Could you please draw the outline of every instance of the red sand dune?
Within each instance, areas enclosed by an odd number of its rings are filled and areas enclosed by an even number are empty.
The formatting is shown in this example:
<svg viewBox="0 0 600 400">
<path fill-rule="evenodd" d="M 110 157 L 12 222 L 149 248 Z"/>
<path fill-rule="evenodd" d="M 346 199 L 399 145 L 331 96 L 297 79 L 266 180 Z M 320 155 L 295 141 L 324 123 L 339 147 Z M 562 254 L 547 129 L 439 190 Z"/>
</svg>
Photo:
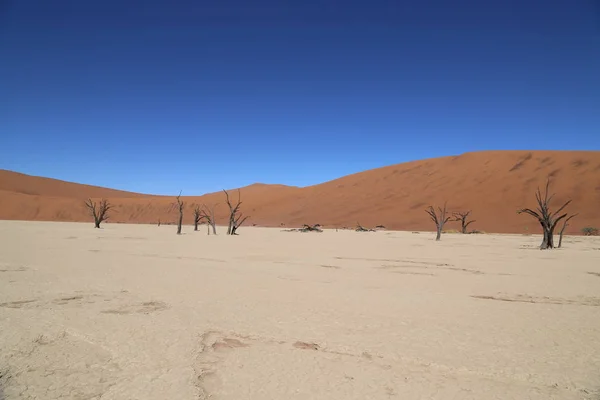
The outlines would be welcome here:
<svg viewBox="0 0 600 400">
<path fill-rule="evenodd" d="M 432 230 L 433 226 L 423 209 L 430 204 L 437 206 L 447 201 L 449 210 L 472 210 L 475 221 L 471 228 L 488 232 L 539 232 L 537 222 L 528 216 L 515 214 L 519 207 L 535 207 L 534 191 L 550 177 L 552 181 L 551 191 L 556 193 L 553 205 L 572 198 L 572 203 L 567 210 L 579 214 L 571 223 L 568 232 L 575 233 L 585 226 L 600 226 L 600 152 L 568 151 L 488 151 L 405 163 L 362 172 L 310 187 L 300 188 L 278 185 L 252 185 L 241 189 L 243 203 L 242 211 L 251 217 L 246 223 L 264 226 L 298 226 L 304 223 L 319 223 L 327 227 L 354 227 L 358 222 L 367 227 L 382 224 L 391 229 L 406 230 Z M 175 221 L 176 214 L 172 207 L 174 197 L 145 195 L 25 175 L 8 171 L 0 171 L 0 219 L 63 221 L 91 221 L 82 203 L 85 198 L 107 197 L 115 207 L 109 222 L 155 223 L 160 219 L 163 223 Z M 183 198 L 186 203 L 185 222 L 191 223 L 193 204 L 217 203 L 217 223 L 226 223 L 227 209 L 223 192 Z M 458 223 L 447 224 L 446 229 L 458 229 Z"/>
</svg>

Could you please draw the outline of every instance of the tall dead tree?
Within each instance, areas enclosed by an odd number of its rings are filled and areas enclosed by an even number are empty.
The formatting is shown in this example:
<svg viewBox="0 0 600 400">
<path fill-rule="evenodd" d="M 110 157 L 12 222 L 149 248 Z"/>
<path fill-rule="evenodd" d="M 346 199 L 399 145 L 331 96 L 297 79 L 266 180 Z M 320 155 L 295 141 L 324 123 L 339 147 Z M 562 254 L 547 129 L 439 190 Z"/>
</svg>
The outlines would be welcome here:
<svg viewBox="0 0 600 400">
<path fill-rule="evenodd" d="M 184 207 L 184 203 L 181 199 L 181 191 L 180 193 L 176 198 L 177 203 L 177 207 L 179 214 L 177 231 L 177 235 L 180 235 L 182 230 L 183 214 Z"/>
<path fill-rule="evenodd" d="M 471 210 L 467 211 L 461 212 L 456 212 L 452 213 L 453 217 L 453 221 L 461 222 L 461 230 L 462 234 L 467 234 L 468 232 L 467 230 L 469 225 L 475 222 L 475 220 L 469 220 L 468 218 L 471 213 Z"/>
<path fill-rule="evenodd" d="M 550 249 L 554 248 L 553 236 L 555 228 L 558 222 L 566 217 L 567 213 L 560 213 L 571 203 L 570 199 L 554 212 L 550 211 L 550 203 L 555 194 L 549 195 L 550 180 L 548 178 L 543 195 L 538 186 L 536 193 L 536 200 L 538 205 L 534 211 L 534 209 L 526 208 L 518 210 L 518 214 L 524 213 L 530 215 L 538 220 L 543 230 L 543 239 L 539 249 Z"/>
<path fill-rule="evenodd" d="M 560 248 L 561 248 L 562 244 L 563 234 L 565 230 L 568 225 L 568 222 L 573 218 L 577 216 L 579 214 L 575 214 L 570 216 L 565 219 L 562 227 L 559 233 L 559 242 L 557 247 Z"/>
<path fill-rule="evenodd" d="M 235 205 L 230 201 L 229 195 L 227 191 L 223 190 L 226 195 L 226 201 L 228 206 L 230 210 L 229 220 L 227 234 L 230 235 L 236 235 L 237 230 L 244 222 L 249 216 L 244 217 L 240 211 L 241 201 L 241 194 L 238 188 L 238 199 Z"/>
<path fill-rule="evenodd" d="M 433 206 L 429 206 L 425 211 L 430 217 L 435 224 L 437 233 L 436 237 L 436 241 L 441 240 L 441 236 L 443 228 L 445 224 L 451 217 L 447 215 L 447 208 L 445 202 L 443 208 L 439 207 L 437 208 L 438 212 L 437 213 Z"/>
<path fill-rule="evenodd" d="M 100 228 L 100 224 L 105 221 L 109 219 L 108 211 L 112 209 L 112 205 L 105 199 L 101 199 L 99 203 L 94 202 L 89 198 L 85 203 L 85 205 L 88 209 L 91 215 L 94 219 L 95 228 Z"/>
<path fill-rule="evenodd" d="M 212 205 L 212 207 L 210 207 L 204 204 L 200 210 L 200 215 L 201 219 L 204 219 L 207 223 L 207 234 L 210 235 L 210 231 L 212 227 L 213 234 L 216 235 L 217 234 L 216 229 L 215 214 L 215 210 L 216 204 Z"/>
</svg>

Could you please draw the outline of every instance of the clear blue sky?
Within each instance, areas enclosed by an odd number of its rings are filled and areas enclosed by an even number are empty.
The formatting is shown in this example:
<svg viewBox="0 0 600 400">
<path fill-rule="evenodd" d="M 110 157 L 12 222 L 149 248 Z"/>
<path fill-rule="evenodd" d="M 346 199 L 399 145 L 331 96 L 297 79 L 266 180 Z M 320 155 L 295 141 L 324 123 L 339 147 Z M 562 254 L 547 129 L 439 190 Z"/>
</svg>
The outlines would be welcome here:
<svg viewBox="0 0 600 400">
<path fill-rule="evenodd" d="M 0 168 L 32 174 L 149 193 L 171 194 L 183 189 L 184 194 L 197 194 L 259 182 L 305 186 L 359 171 L 410 160 L 492 149 L 600 149 L 600 9 L 596 0 L 474 0 L 370 1 L 194 0 L 172 1 L 0 0 Z"/>
</svg>

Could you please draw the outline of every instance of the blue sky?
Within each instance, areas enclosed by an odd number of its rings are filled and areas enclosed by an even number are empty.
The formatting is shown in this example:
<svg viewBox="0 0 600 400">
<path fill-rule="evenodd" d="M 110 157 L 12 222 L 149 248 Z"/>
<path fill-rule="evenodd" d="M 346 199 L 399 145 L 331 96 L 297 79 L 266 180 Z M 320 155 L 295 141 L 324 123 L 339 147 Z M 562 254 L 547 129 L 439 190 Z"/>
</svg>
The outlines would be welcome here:
<svg viewBox="0 0 600 400">
<path fill-rule="evenodd" d="M 364 1 L 196 0 L 162 1 L 0 0 L 0 168 L 79 182 L 156 194 L 198 194 L 260 182 L 307 186 L 363 170 L 411 160 L 492 149 L 600 149 L 600 9 L 594 0 L 482 0 Z"/>
</svg>

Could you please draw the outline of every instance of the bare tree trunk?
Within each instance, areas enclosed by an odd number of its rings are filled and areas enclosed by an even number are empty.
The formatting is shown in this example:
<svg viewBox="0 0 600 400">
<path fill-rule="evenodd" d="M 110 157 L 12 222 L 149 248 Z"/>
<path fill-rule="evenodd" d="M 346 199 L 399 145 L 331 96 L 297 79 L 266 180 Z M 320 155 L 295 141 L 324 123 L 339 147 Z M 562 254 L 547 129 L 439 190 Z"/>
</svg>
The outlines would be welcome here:
<svg viewBox="0 0 600 400">
<path fill-rule="evenodd" d="M 562 228 L 559 235 L 559 242 L 557 248 L 561 248 L 562 247 L 562 243 L 564 230 Z"/>
<path fill-rule="evenodd" d="M 198 227 L 199 223 L 203 217 L 199 206 L 197 204 L 194 208 L 193 212 L 194 222 L 194 231 L 198 231 Z"/>
<path fill-rule="evenodd" d="M 548 228 L 547 227 L 543 227 L 543 239 L 539 249 L 544 250 L 549 248 L 553 248 L 553 238 L 552 234 Z"/>
<path fill-rule="evenodd" d="M 550 181 L 548 178 L 544 193 L 538 188 L 536 192 L 536 200 L 539 206 L 535 209 L 527 208 L 518 210 L 519 214 L 524 213 L 528 214 L 537 219 L 541 226 L 543 231 L 543 239 L 540 248 L 542 250 L 554 248 L 553 236 L 555 228 L 559 221 L 567 217 L 567 213 L 559 214 L 570 204 L 571 200 L 569 200 L 554 212 L 550 211 L 550 202 L 553 197 L 549 192 Z"/>
<path fill-rule="evenodd" d="M 176 198 L 178 211 L 179 213 L 177 231 L 177 235 L 180 235 L 182 231 L 183 212 L 184 208 L 184 203 L 181 199 L 181 191 L 180 193 Z"/>
<path fill-rule="evenodd" d="M 569 220 L 578 215 L 576 214 L 572 215 L 565 219 L 565 220 L 559 234 L 559 242 L 557 248 L 561 248 L 562 244 L 563 235 L 565 230 L 568 225 Z"/>
<path fill-rule="evenodd" d="M 179 215 L 177 231 L 177 234 L 180 235 L 182 231 L 182 227 L 183 213 L 184 212 L 180 211 Z"/>
<path fill-rule="evenodd" d="M 436 241 L 440 241 L 443 228 L 445 224 L 452 217 L 446 216 L 447 212 L 446 202 L 444 204 L 444 208 L 438 207 L 439 215 L 436 211 L 433 206 L 430 206 L 425 210 L 435 224 L 436 226 Z"/>
</svg>

